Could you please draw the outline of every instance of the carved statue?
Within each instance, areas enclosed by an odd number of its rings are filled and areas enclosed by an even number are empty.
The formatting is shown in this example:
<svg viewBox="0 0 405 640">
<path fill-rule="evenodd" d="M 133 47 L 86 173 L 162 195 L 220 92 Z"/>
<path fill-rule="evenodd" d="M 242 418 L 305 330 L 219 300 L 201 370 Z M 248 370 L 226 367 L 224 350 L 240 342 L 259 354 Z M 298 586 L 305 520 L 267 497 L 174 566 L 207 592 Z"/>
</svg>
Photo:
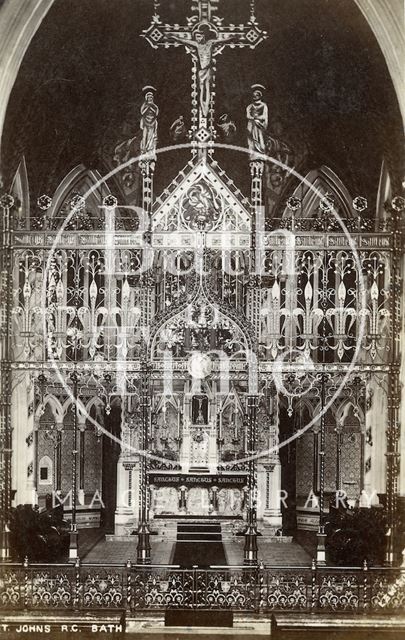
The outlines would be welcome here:
<svg viewBox="0 0 405 640">
<path fill-rule="evenodd" d="M 207 39 L 207 35 L 201 30 L 196 30 L 193 34 L 194 40 L 171 34 L 170 38 L 175 41 L 185 45 L 196 52 L 197 58 L 199 64 L 198 77 L 200 93 L 200 106 L 202 115 L 206 118 L 208 116 L 211 94 L 211 85 L 213 65 L 213 58 L 216 48 L 222 46 L 229 41 L 234 39 L 234 35 L 223 35 L 221 39 Z M 209 34 L 210 31 L 207 24 Z"/>
<path fill-rule="evenodd" d="M 140 128 L 142 132 L 142 138 L 140 146 L 141 154 L 155 159 L 155 155 L 157 140 L 157 118 L 159 110 L 154 101 L 154 92 L 156 91 L 152 86 L 147 86 L 143 88 L 144 94 L 144 101 L 141 107 L 141 115 Z"/>
<path fill-rule="evenodd" d="M 268 106 L 262 101 L 264 86 L 256 84 L 252 85 L 253 95 L 252 94 L 253 101 L 247 108 L 247 128 L 248 146 L 251 152 L 251 159 L 255 159 L 257 154 L 266 154 L 266 146 L 265 135 L 268 125 Z"/>
</svg>

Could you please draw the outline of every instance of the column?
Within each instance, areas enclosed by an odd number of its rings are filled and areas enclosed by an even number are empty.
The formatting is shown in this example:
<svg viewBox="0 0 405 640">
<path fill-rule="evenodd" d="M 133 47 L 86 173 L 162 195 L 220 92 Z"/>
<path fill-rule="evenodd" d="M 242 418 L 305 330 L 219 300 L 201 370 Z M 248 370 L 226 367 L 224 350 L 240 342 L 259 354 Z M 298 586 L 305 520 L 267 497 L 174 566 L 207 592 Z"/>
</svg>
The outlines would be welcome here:
<svg viewBox="0 0 405 640">
<path fill-rule="evenodd" d="M 115 521 L 114 532 L 116 536 L 121 536 L 130 535 L 138 523 L 137 519 L 139 508 L 139 503 L 138 499 L 140 484 L 139 480 L 140 470 L 139 462 L 128 462 L 124 456 L 120 457 L 117 463 L 117 480 Z"/>
<path fill-rule="evenodd" d="M 401 394 L 401 367 L 400 336 L 402 320 L 401 315 L 401 294 L 402 290 L 401 271 L 404 250 L 402 239 L 402 219 L 405 208 L 405 199 L 397 196 L 391 201 L 391 210 L 393 234 L 393 245 L 391 269 L 391 284 L 390 288 L 391 300 L 391 361 L 389 369 L 388 402 L 388 420 L 386 432 L 387 449 L 386 454 L 386 508 L 388 515 L 388 530 L 385 560 L 386 565 L 393 565 L 395 561 L 395 551 L 398 503 L 400 448 L 400 416 Z"/>
<path fill-rule="evenodd" d="M 179 513 L 183 515 L 187 514 L 187 486 L 183 485 L 179 487 Z"/>
<path fill-rule="evenodd" d="M 218 456 L 217 451 L 217 434 L 215 420 L 209 427 L 209 433 L 208 456 L 208 465 L 210 473 L 216 473 L 217 471 Z"/>
<path fill-rule="evenodd" d="M 0 289 L 1 297 L 0 302 L 1 306 L 0 323 L 0 385 L 0 559 L 7 559 L 9 555 L 9 547 L 7 523 L 8 516 L 11 505 L 11 456 L 12 452 L 10 403 L 11 397 L 10 337 L 11 321 L 10 313 L 11 305 L 12 280 L 10 276 L 12 267 L 11 235 L 10 222 L 10 210 L 14 203 L 13 197 L 4 194 L 0 201 Z"/>
<path fill-rule="evenodd" d="M 79 435 L 79 470 L 78 477 L 79 475 L 78 490 L 78 501 L 80 505 L 85 505 L 84 476 L 85 478 L 85 427 L 86 429 L 85 421 L 85 417 L 80 415 L 78 423 Z"/>
<path fill-rule="evenodd" d="M 262 516 L 264 522 L 278 529 L 282 527 L 281 496 L 281 465 L 279 459 L 273 463 L 263 465 L 262 475 L 265 482 L 265 490 L 263 494 L 265 497 L 265 502 Z M 259 513 L 257 518 L 260 518 Z"/>
<path fill-rule="evenodd" d="M 37 504 L 36 485 L 35 444 L 34 431 L 36 427 L 34 422 L 34 403 L 33 384 L 30 380 L 30 374 L 26 372 L 15 372 L 13 377 L 14 383 L 11 405 L 11 420 L 13 425 L 12 442 L 13 455 L 12 460 L 12 485 L 16 492 L 13 504 Z"/>
<path fill-rule="evenodd" d="M 138 525 L 141 478 L 141 464 L 138 456 L 131 451 L 130 445 L 133 445 L 133 430 L 124 418 L 122 418 L 121 443 L 122 441 L 121 452 L 117 464 L 116 507 L 114 522 L 114 532 L 116 536 L 121 536 L 130 535 Z M 122 416 L 124 415 L 124 409 L 122 409 Z"/>
<path fill-rule="evenodd" d="M 402 517 L 405 517 L 405 399 L 402 398 L 400 409 L 400 414 L 399 418 L 401 427 L 400 440 L 400 458 L 399 495 L 399 502 L 398 506 Z M 403 391 L 405 388 L 405 307 L 404 297 L 402 300 L 401 312 L 402 318 L 402 327 L 400 332 L 401 340 L 401 345 L 400 349 L 401 355 L 400 374 L 400 384 Z M 401 257 L 401 277 L 403 284 L 405 281 L 405 252 Z"/>
<path fill-rule="evenodd" d="M 148 509 L 148 485 L 147 462 L 146 453 L 148 449 L 149 443 L 150 403 L 151 405 L 149 371 L 150 365 L 144 361 L 141 364 L 141 395 L 140 399 L 141 419 L 142 449 L 143 453 L 141 457 L 140 480 L 140 489 L 139 493 L 140 499 L 138 536 L 137 555 L 137 562 L 140 564 L 149 564 L 151 560 L 150 555 L 150 534 L 148 522 L 149 518 Z"/>
<path fill-rule="evenodd" d="M 251 176 L 251 203 L 253 215 L 252 220 L 252 242 L 251 257 L 252 257 L 250 278 L 248 284 L 246 310 L 246 314 L 255 329 L 255 335 L 260 336 L 260 325 L 261 321 L 260 314 L 261 300 L 260 277 L 262 270 L 262 248 L 264 228 L 264 215 L 262 199 L 262 180 L 264 168 L 264 161 L 254 161 L 250 162 Z"/>
<path fill-rule="evenodd" d="M 248 445 L 247 450 L 249 458 L 248 495 L 247 524 L 247 528 L 245 534 L 244 557 L 244 564 L 252 565 L 257 563 L 257 516 L 256 501 L 257 495 L 256 472 L 256 437 L 258 396 L 254 394 L 249 394 L 247 401 L 248 431 Z"/>
</svg>

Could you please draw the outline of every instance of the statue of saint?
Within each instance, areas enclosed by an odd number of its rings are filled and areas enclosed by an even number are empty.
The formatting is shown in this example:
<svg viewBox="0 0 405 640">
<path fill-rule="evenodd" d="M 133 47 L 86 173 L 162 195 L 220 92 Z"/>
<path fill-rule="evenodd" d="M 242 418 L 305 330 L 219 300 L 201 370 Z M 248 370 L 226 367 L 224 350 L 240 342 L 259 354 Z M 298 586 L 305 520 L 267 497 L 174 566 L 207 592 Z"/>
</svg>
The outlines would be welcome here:
<svg viewBox="0 0 405 640">
<path fill-rule="evenodd" d="M 142 139 L 140 145 L 141 154 L 155 159 L 155 155 L 157 140 L 157 118 L 159 110 L 154 101 L 155 87 L 147 86 L 143 88 L 144 94 L 144 101 L 141 107 L 141 115 L 140 128 L 142 132 Z"/>
<path fill-rule="evenodd" d="M 205 33 L 200 30 L 196 30 L 193 34 L 194 39 L 190 39 L 172 35 L 171 39 L 188 47 L 196 52 L 197 58 L 199 64 L 198 77 L 200 93 L 200 106 L 202 115 L 206 118 L 209 110 L 211 94 L 211 84 L 213 64 L 213 58 L 215 49 L 222 46 L 227 42 L 235 38 L 233 35 L 224 36 L 220 39 L 208 39 Z"/>
<path fill-rule="evenodd" d="M 247 108 L 247 128 L 248 146 L 251 152 L 251 159 L 255 159 L 257 154 L 266 154 L 266 146 L 265 135 L 268 125 L 268 106 L 262 101 L 264 87 L 261 85 L 255 84 L 257 85 L 252 85 L 253 93 L 252 97 L 253 99 L 252 103 Z"/>
</svg>

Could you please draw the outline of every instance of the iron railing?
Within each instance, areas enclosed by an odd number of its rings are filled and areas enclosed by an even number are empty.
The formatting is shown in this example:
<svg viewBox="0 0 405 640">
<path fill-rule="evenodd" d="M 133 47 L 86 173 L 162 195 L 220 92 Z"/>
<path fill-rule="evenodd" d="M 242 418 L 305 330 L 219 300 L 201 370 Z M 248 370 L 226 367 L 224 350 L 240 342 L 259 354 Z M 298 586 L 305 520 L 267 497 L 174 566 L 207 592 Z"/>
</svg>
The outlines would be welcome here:
<svg viewBox="0 0 405 640">
<path fill-rule="evenodd" d="M 370 612 L 398 612 L 405 607 L 405 568 L 369 568 L 303 567 L 235 566 L 185 569 L 167 565 L 142 565 L 50 564 L 37 564 L 27 565 L 8 563 L 0 565 L 0 606 L 1 610 L 22 611 L 70 610 L 79 611 L 106 609 L 122 610 L 132 613 L 152 610 L 163 611 L 170 608 L 193 609 L 230 610 L 236 612 L 266 613 L 286 611 L 293 612 L 331 612 L 335 611 L 359 614 Z"/>
</svg>

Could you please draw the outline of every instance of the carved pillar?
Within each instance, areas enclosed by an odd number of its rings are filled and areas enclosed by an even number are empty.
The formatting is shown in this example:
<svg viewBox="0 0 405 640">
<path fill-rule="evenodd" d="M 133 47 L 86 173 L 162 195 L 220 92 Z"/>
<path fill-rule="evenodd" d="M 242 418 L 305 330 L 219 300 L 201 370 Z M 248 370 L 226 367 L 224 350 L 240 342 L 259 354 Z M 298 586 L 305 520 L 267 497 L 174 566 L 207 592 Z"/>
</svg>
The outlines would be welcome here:
<svg viewBox="0 0 405 640">
<path fill-rule="evenodd" d="M 183 485 L 179 487 L 179 513 L 185 515 L 187 512 L 187 486 Z"/>
<path fill-rule="evenodd" d="M 180 457 L 180 461 L 181 469 L 182 473 L 188 473 L 190 466 L 190 454 L 191 440 L 190 425 L 189 420 L 185 418 L 183 425 L 182 439 L 181 444 Z"/>
<path fill-rule="evenodd" d="M 34 431 L 36 427 L 34 419 L 34 396 L 33 385 L 28 372 L 15 372 L 13 378 L 14 382 L 11 403 L 11 418 L 13 426 L 12 441 L 13 456 L 12 461 L 12 485 L 16 492 L 13 504 L 37 504 L 35 468 L 35 459 L 36 455 Z"/>
<path fill-rule="evenodd" d="M 400 458 L 401 462 L 400 467 L 399 486 L 400 506 L 402 514 L 405 514 L 405 400 L 402 399 L 400 407 L 400 423 L 401 427 L 400 440 Z M 403 391 L 405 388 L 405 307 L 404 294 L 401 301 L 401 306 L 402 328 L 400 332 L 401 340 L 400 353 L 401 351 L 400 378 L 400 384 Z M 405 277 L 405 252 L 402 253 L 401 260 L 401 275 L 402 287 L 404 287 Z"/>
<path fill-rule="evenodd" d="M 156 486 L 153 484 L 149 484 L 149 517 L 152 521 L 155 516 L 155 492 Z"/>
<path fill-rule="evenodd" d="M 335 429 L 336 435 L 336 491 L 339 492 L 342 488 L 341 460 L 342 452 L 342 438 L 343 424 L 337 424 Z"/>
<path fill-rule="evenodd" d="M 313 494 L 317 495 L 319 491 L 319 442 L 320 426 L 319 422 L 312 427 L 313 439 L 313 469 L 312 488 Z"/>
<path fill-rule="evenodd" d="M 320 422 L 319 453 L 319 524 L 317 536 L 317 545 L 316 560 L 318 565 L 326 565 L 326 556 L 325 541 L 326 537 L 324 525 L 324 515 L 325 507 L 324 503 L 325 497 L 325 455 L 326 437 L 325 402 L 325 388 L 326 382 L 325 365 L 323 365 L 323 370 L 321 376 L 321 408 L 322 410 Z"/>
<path fill-rule="evenodd" d="M 262 513 L 263 521 L 273 527 L 280 528 L 282 525 L 281 498 L 281 465 L 278 458 L 275 462 L 263 465 L 263 478 L 265 485 L 263 510 Z M 259 512 L 257 517 L 260 518 Z"/>
<path fill-rule="evenodd" d="M 56 432 L 55 455 L 55 471 L 54 488 L 56 492 L 61 492 L 62 472 L 62 439 L 63 425 L 63 421 L 56 423 Z"/>
<path fill-rule="evenodd" d="M 78 426 L 79 432 L 79 440 L 78 451 L 79 455 L 78 474 L 78 498 L 79 504 L 84 505 L 85 503 L 85 493 L 84 489 L 85 471 L 85 431 L 86 427 L 85 422 L 85 416 L 79 416 L 79 421 Z"/>
<path fill-rule="evenodd" d="M 116 500 L 115 523 L 114 531 L 116 536 L 129 535 L 136 526 L 138 522 L 139 501 L 138 499 L 140 487 L 140 466 L 139 461 L 130 461 L 121 455 L 117 463 L 117 479 Z"/>
<path fill-rule="evenodd" d="M 258 396 L 253 394 L 248 396 L 247 401 L 248 431 L 248 449 L 247 451 L 249 459 L 248 496 L 248 506 L 247 529 L 245 533 L 244 560 L 244 564 L 257 564 L 257 508 L 256 457 L 256 438 L 257 418 Z"/>
<path fill-rule="evenodd" d="M 215 419 L 209 427 L 209 432 L 208 455 L 208 466 L 211 473 L 216 473 L 217 471 L 218 456 L 217 447 L 217 436 Z"/>
<path fill-rule="evenodd" d="M 368 382 L 367 387 L 367 392 L 365 422 L 365 428 L 366 432 L 365 447 L 364 489 L 370 497 L 375 493 L 380 495 L 385 493 L 386 441 L 385 429 L 380 426 L 388 423 L 388 407 L 387 403 L 388 399 L 387 388 L 388 380 L 386 375 L 375 373 Z"/>
<path fill-rule="evenodd" d="M 399 416 L 401 396 L 400 373 L 400 356 L 401 304 L 401 260 L 403 252 L 402 235 L 402 217 L 405 207 L 405 200 L 401 197 L 394 197 L 391 204 L 391 211 L 393 226 L 393 239 L 391 289 L 392 345 L 391 343 L 392 357 L 389 372 L 388 405 L 388 422 L 386 432 L 387 443 L 386 490 L 386 507 L 388 515 L 388 530 L 385 563 L 392 566 L 395 559 L 395 549 L 394 544 L 397 521 L 399 466 L 400 457 L 399 448 L 400 425 Z"/>
<path fill-rule="evenodd" d="M 10 365 L 11 309 L 12 281 L 11 277 L 12 267 L 11 233 L 10 224 L 10 210 L 14 203 L 13 197 L 4 194 L 0 201 L 0 211 L 1 215 L 0 228 L 0 291 L 1 295 L 0 302 L 1 306 L 0 343 L 0 470 L 0 559 L 7 559 L 9 555 L 9 549 L 7 527 L 8 514 L 11 507 L 11 457 L 12 453 L 11 411 L 11 369 Z"/>
<path fill-rule="evenodd" d="M 151 549 L 149 535 L 150 535 L 148 523 L 149 516 L 148 511 L 148 461 L 146 454 L 148 450 L 149 442 L 150 405 L 151 405 L 150 390 L 150 378 L 149 365 L 144 360 L 141 364 L 141 396 L 140 400 L 141 418 L 142 442 L 141 472 L 140 501 L 137 554 L 137 562 L 141 564 L 150 564 L 150 553 Z"/>
<path fill-rule="evenodd" d="M 140 292 L 141 322 L 141 326 L 144 331 L 148 331 L 150 326 L 154 311 L 154 299 L 155 283 L 149 272 L 153 264 L 153 253 L 150 248 L 151 230 L 151 220 L 153 200 L 153 179 L 154 175 L 155 161 L 147 160 L 142 160 L 140 164 L 142 175 L 142 206 L 147 218 L 142 222 L 145 233 L 145 242 L 142 250 L 143 272 L 141 275 L 142 284 Z"/>
<path fill-rule="evenodd" d="M 249 320 L 255 328 L 255 335 L 260 336 L 260 329 L 261 291 L 260 287 L 261 283 L 261 278 L 263 253 L 262 249 L 264 226 L 264 215 L 262 199 L 262 179 L 264 167 L 264 162 L 260 161 L 255 161 L 250 163 L 251 175 L 251 191 L 252 221 L 251 273 L 248 284 L 247 298 L 246 303 L 246 314 Z"/>
</svg>

